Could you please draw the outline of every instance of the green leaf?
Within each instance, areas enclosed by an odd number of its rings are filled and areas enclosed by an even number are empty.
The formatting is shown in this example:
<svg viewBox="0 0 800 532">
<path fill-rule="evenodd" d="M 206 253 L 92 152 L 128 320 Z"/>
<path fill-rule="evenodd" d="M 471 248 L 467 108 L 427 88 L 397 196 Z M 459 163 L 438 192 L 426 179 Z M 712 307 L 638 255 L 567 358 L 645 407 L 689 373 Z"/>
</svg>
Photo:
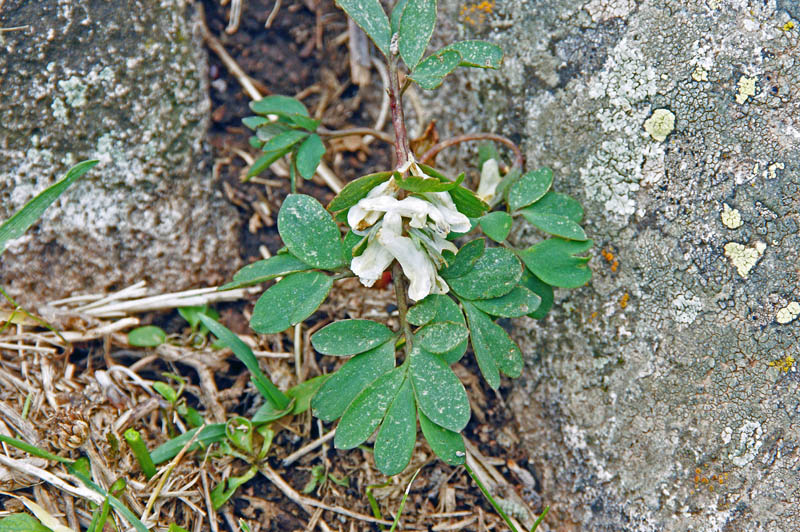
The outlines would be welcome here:
<svg viewBox="0 0 800 532">
<path fill-rule="evenodd" d="M 321 120 L 312 119 L 307 116 L 298 114 L 292 114 L 290 115 L 286 115 L 285 119 L 287 120 L 295 126 L 302 128 L 311 133 L 315 131 L 321 123 Z"/>
<path fill-rule="evenodd" d="M 322 328 L 311 336 L 311 342 L 315 350 L 322 354 L 339 356 L 360 354 L 382 344 L 394 336 L 393 331 L 381 323 L 364 319 L 348 319 L 334 322 Z"/>
<path fill-rule="evenodd" d="M 244 267 L 234 274 L 233 281 L 219 288 L 218 290 L 227 290 L 249 286 L 262 283 L 290 273 L 309 270 L 311 267 L 299 259 L 287 253 L 275 255 L 268 259 L 255 262 Z"/>
<path fill-rule="evenodd" d="M 296 415 L 305 412 L 310 408 L 312 398 L 313 398 L 324 384 L 332 376 L 329 374 L 327 375 L 320 375 L 304 381 L 291 388 L 286 391 L 286 395 L 290 398 L 295 400 L 294 407 L 291 414 Z"/>
<path fill-rule="evenodd" d="M 262 149 L 265 153 L 274 152 L 285 150 L 306 139 L 309 135 L 306 131 L 290 130 L 279 134 L 274 137 L 267 142 Z"/>
<path fill-rule="evenodd" d="M 475 355 L 482 373 L 487 382 L 493 389 L 497 389 L 500 384 L 499 370 L 511 377 L 518 377 L 521 373 L 523 362 L 519 347 L 513 342 L 504 329 L 492 321 L 489 316 L 480 311 L 470 302 L 463 302 L 470 329 L 471 341 Z"/>
<path fill-rule="evenodd" d="M 448 181 L 444 182 L 437 178 L 426 178 L 415 176 L 409 176 L 405 178 L 400 177 L 398 173 L 395 177 L 395 181 L 399 188 L 415 193 L 438 192 L 450 191 L 460 185 L 466 174 L 461 174 L 456 182 Z"/>
<path fill-rule="evenodd" d="M 508 204 L 511 211 L 515 211 L 523 207 L 525 207 L 543 198 L 550 188 L 553 180 L 553 172 L 548 168 L 540 168 L 540 169 L 523 174 L 515 183 L 511 185 L 508 191 Z"/>
<path fill-rule="evenodd" d="M 287 406 L 280 408 L 276 407 L 271 401 L 265 401 L 258 409 L 252 417 L 252 423 L 259 424 L 268 423 L 294 413 L 296 401 L 292 398 Z"/>
<path fill-rule="evenodd" d="M 343 244 L 345 256 L 345 263 L 349 265 L 351 263 L 354 256 L 359 256 L 365 249 L 368 243 L 368 235 L 358 235 L 352 231 L 348 231 L 343 240 Z"/>
<path fill-rule="evenodd" d="M 270 95 L 256 101 L 251 101 L 249 105 L 251 110 L 256 113 L 262 115 L 267 115 L 272 114 L 280 116 L 286 116 L 296 114 L 308 117 L 309 113 L 305 106 L 297 99 L 282 95 Z"/>
<path fill-rule="evenodd" d="M 386 57 L 390 57 L 390 44 L 392 33 L 389 21 L 379 1 L 380 0 L 336 0 L 335 3 L 346 12 L 361 29 L 366 33 L 379 49 Z"/>
<path fill-rule="evenodd" d="M 355 397 L 380 376 L 391 370 L 395 365 L 395 355 L 394 342 L 390 341 L 367 352 L 355 356 L 349 360 L 324 383 L 319 391 L 312 399 L 311 404 L 314 415 L 324 421 L 333 421 L 341 416 Z"/>
<path fill-rule="evenodd" d="M 542 319 L 548 314 L 552 307 L 554 302 L 554 294 L 553 287 L 545 283 L 538 278 L 526 268 L 524 268 L 523 275 L 519 283 L 541 298 L 541 303 L 534 312 L 527 315 L 535 319 Z"/>
<path fill-rule="evenodd" d="M 365 389 L 353 400 L 344 413 L 337 427 L 333 445 L 338 449 L 351 449 L 366 441 L 379 425 L 406 377 L 405 367 L 398 367 L 379 377 Z"/>
<path fill-rule="evenodd" d="M 586 234 L 579 224 L 567 217 L 553 214 L 529 212 L 524 209 L 521 212 L 526 220 L 533 225 L 544 232 L 570 240 L 582 241 L 587 239 Z"/>
<path fill-rule="evenodd" d="M 517 286 L 509 293 L 494 299 L 478 300 L 472 302 L 477 308 L 486 313 L 494 316 L 512 318 L 529 315 L 537 309 L 541 302 L 541 297 L 536 294 L 524 286 Z"/>
<path fill-rule="evenodd" d="M 406 378 L 388 409 L 376 438 L 374 448 L 374 456 L 376 467 L 386 475 L 394 475 L 403 471 L 410 461 L 416 442 L 416 406 L 410 380 Z"/>
<path fill-rule="evenodd" d="M 299 173 L 306 179 L 311 179 L 316 171 L 321 159 L 325 152 L 325 148 L 320 137 L 316 134 L 312 134 L 301 144 L 297 152 L 297 168 Z"/>
<path fill-rule="evenodd" d="M 317 268 L 326 269 L 336 269 L 344 264 L 344 256 L 340 231 L 331 216 L 319 202 L 310 196 L 301 194 L 291 194 L 284 200 L 278 215 L 278 231 L 283 241 L 291 253 L 304 262 Z"/>
<path fill-rule="evenodd" d="M 399 24 L 398 33 L 398 47 L 400 55 L 410 71 L 414 69 L 420 61 L 430 41 L 436 22 L 437 4 L 436 0 L 406 0 Z"/>
<path fill-rule="evenodd" d="M 263 143 L 257 136 L 251 136 L 248 138 L 248 142 L 250 146 L 256 149 L 261 150 Z"/>
<path fill-rule="evenodd" d="M 460 308 L 451 298 L 445 295 L 431 294 L 410 309 L 407 315 L 407 320 L 414 325 L 424 325 L 430 322 L 453 322 L 466 325 L 466 321 Z M 449 365 L 454 363 L 461 359 L 466 351 L 468 341 L 464 339 L 455 347 L 451 350 L 441 354 L 441 358 Z"/>
<path fill-rule="evenodd" d="M 485 214 L 479 219 L 479 223 L 484 233 L 490 238 L 496 242 L 501 243 L 507 238 L 512 226 L 513 220 L 510 215 L 502 211 L 498 211 Z"/>
<path fill-rule="evenodd" d="M 397 0 L 391 12 L 390 18 L 391 26 L 391 33 L 393 34 L 399 31 L 401 16 L 402 18 L 403 11 L 408 0 Z"/>
<path fill-rule="evenodd" d="M 370 174 L 360 177 L 347 184 L 329 204 L 328 208 L 331 212 L 335 212 L 350 208 L 363 198 L 376 186 L 392 178 L 393 172 L 387 171 Z"/>
<path fill-rule="evenodd" d="M 488 248 L 475 263 L 472 270 L 460 277 L 448 279 L 448 283 L 455 293 L 464 298 L 472 300 L 479 299 L 489 299 L 498 297 L 508 293 L 516 286 L 522 274 L 522 266 L 513 252 L 504 248 Z"/>
<path fill-rule="evenodd" d="M 0 518 L 0 532 L 52 532 L 52 530 L 42 524 L 34 517 L 28 514 L 18 513 L 20 514 L 13 514 Z"/>
<path fill-rule="evenodd" d="M 175 457 L 200 429 L 196 428 L 188 431 L 166 442 L 158 447 L 150 453 L 152 459 L 155 464 L 160 464 Z M 189 449 L 191 451 L 196 449 L 201 445 L 205 446 L 222 441 L 225 437 L 225 424 L 222 423 L 208 425 L 202 429 L 197 439 Z"/>
<path fill-rule="evenodd" d="M 170 523 L 168 530 L 168 532 L 189 532 L 188 530 L 173 523 Z"/>
<path fill-rule="evenodd" d="M 549 214 L 553 215 L 564 216 L 576 223 L 579 223 L 583 217 L 584 213 L 581 203 L 567 195 L 550 191 L 538 201 L 531 205 L 519 211 L 524 216 L 526 213 L 542 215 Z"/>
<path fill-rule="evenodd" d="M 593 244 L 592 240 L 582 241 L 571 241 L 558 238 L 550 238 L 517 253 L 528 268 L 540 279 L 549 285 L 566 288 L 574 288 L 582 286 L 591 279 L 591 270 L 586 266 L 591 257 L 576 256 L 589 250 Z"/>
<path fill-rule="evenodd" d="M 464 245 L 457 253 L 453 263 L 449 266 L 440 270 L 439 273 L 444 279 L 453 279 L 464 275 L 473 269 L 474 265 L 483 254 L 485 249 L 485 239 L 480 238 L 471 241 Z"/>
<path fill-rule="evenodd" d="M 199 315 L 206 315 L 218 320 L 220 316 L 217 311 L 211 308 L 207 304 L 200 306 L 191 306 L 178 308 L 178 313 L 185 319 L 192 329 L 196 329 L 200 323 Z"/>
<path fill-rule="evenodd" d="M 443 50 L 453 50 L 457 52 L 461 55 L 461 61 L 458 66 L 483 68 L 498 69 L 501 65 L 503 57 L 503 50 L 498 46 L 489 42 L 480 40 L 469 40 L 467 41 L 461 41 L 445 46 Z"/>
<path fill-rule="evenodd" d="M 177 403 L 178 396 L 176 391 L 172 387 L 165 383 L 160 381 L 157 381 L 152 383 L 152 388 L 171 404 Z"/>
<path fill-rule="evenodd" d="M 260 156 L 253 164 L 247 174 L 248 178 L 258 175 L 265 170 L 276 161 L 291 151 L 291 147 L 288 147 L 281 150 L 267 152 Z"/>
<path fill-rule="evenodd" d="M 266 124 L 259 127 L 256 131 L 256 135 L 259 140 L 265 143 L 280 134 L 290 131 L 288 127 L 282 123 L 278 122 L 267 122 Z"/>
<path fill-rule="evenodd" d="M 264 292 L 255 305 L 250 322 L 251 327 L 257 332 L 264 334 L 273 334 L 281 332 L 311 316 L 327 297 L 333 282 L 331 278 L 318 271 L 291 273 Z"/>
<path fill-rule="evenodd" d="M 436 455 L 446 463 L 450 465 L 461 465 L 465 463 L 466 452 L 463 438 L 460 433 L 449 430 L 439 426 L 434 423 L 418 408 L 418 414 L 420 423 L 420 427 L 426 440 Z"/>
<path fill-rule="evenodd" d="M 4 252 L 8 241 L 21 237 L 41 216 L 48 207 L 74 182 L 81 177 L 100 161 L 94 160 L 88 160 L 77 164 L 68 171 L 64 178 L 47 188 L 25 204 L 20 210 L 13 215 L 0 226 L 0 256 Z"/>
<path fill-rule="evenodd" d="M 466 327 L 462 324 L 455 322 L 437 322 L 422 327 L 415 335 L 420 346 L 427 351 L 438 354 L 445 353 L 453 349 L 468 338 L 469 333 Z"/>
<path fill-rule="evenodd" d="M 459 211 L 470 218 L 476 218 L 481 216 L 489 210 L 489 206 L 481 200 L 471 191 L 463 187 L 459 186 L 449 191 L 454 203 Z"/>
<path fill-rule="evenodd" d="M 234 354 L 247 368 L 250 372 L 252 381 L 264 398 L 271 402 L 278 409 L 286 408 L 290 402 L 288 397 L 282 393 L 260 369 L 258 361 L 249 346 L 242 341 L 238 336 L 217 321 L 206 315 L 199 315 L 199 319 L 220 342 L 232 350 Z"/>
<path fill-rule="evenodd" d="M 427 57 L 416 66 L 409 76 L 413 80 L 422 88 L 430 90 L 437 88 L 442 84 L 444 77 L 453 71 L 459 64 L 461 60 L 461 54 L 456 51 L 444 49 L 437 52 Z"/>
<path fill-rule="evenodd" d="M 141 327 L 131 330 L 128 334 L 128 343 L 133 346 L 144 347 L 156 347 L 166 342 L 166 332 L 159 327 L 150 325 Z"/>
<path fill-rule="evenodd" d="M 255 131 L 260 127 L 271 123 L 266 117 L 260 116 L 249 116 L 242 119 L 243 124 L 250 129 Z"/>
<path fill-rule="evenodd" d="M 415 345 L 410 355 L 410 371 L 416 399 L 422 411 L 436 424 L 455 432 L 460 432 L 467 424 L 470 418 L 470 406 L 464 386 L 452 370 L 441 357 L 422 349 L 419 345 Z"/>
<path fill-rule="evenodd" d="M 253 466 L 243 475 L 230 477 L 226 478 L 211 491 L 210 496 L 212 505 L 215 510 L 219 510 L 234 494 L 238 488 L 253 478 L 257 474 L 258 470 L 257 466 Z"/>
</svg>

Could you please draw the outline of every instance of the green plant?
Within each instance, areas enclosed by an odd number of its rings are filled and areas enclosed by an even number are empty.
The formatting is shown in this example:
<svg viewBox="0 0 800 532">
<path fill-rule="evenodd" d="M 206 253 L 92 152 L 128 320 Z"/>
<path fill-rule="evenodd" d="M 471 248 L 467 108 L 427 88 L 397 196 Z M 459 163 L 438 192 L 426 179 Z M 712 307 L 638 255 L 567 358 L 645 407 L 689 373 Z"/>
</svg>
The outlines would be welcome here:
<svg viewBox="0 0 800 532">
<path fill-rule="evenodd" d="M 553 287 L 572 288 L 584 285 L 591 277 L 585 254 L 593 245 L 580 225 L 584 212 L 578 201 L 552 190 L 553 172 L 546 168 L 524 172 L 520 150 L 509 139 L 493 134 L 471 134 L 441 142 L 420 155 L 411 152 L 403 114 L 402 95 L 410 82 L 424 89 L 436 89 L 457 66 L 499 69 L 503 54 L 496 45 L 482 41 L 455 42 L 425 56 L 436 21 L 436 0 L 399 0 L 388 17 L 378 0 L 337 0 L 338 5 L 363 29 L 384 56 L 389 68 L 389 91 L 397 166 L 353 180 L 325 207 L 309 195 L 297 194 L 296 173 L 310 179 L 325 150 L 321 138 L 330 133 L 322 130 L 300 101 L 276 94 L 250 104 L 255 115 L 243 120 L 255 133 L 250 142 L 265 153 L 253 164 L 248 175 L 258 174 L 284 155 L 290 155 L 292 192 L 282 204 L 276 225 L 286 247 L 273 257 L 244 267 L 223 290 L 277 280 L 257 300 L 250 323 L 255 332 L 273 334 L 305 321 L 320 307 L 337 281 L 354 276 L 370 287 L 391 267 L 400 321 L 399 331 L 373 320 L 353 319 L 334 322 L 311 335 L 312 346 L 323 355 L 350 358 L 320 388 L 310 403 L 314 414 L 325 422 L 339 420 L 334 441 L 336 449 L 351 449 L 362 445 L 377 431 L 373 449 L 376 467 L 388 476 L 402 472 L 409 463 L 417 437 L 417 423 L 434 452 L 449 465 L 465 465 L 465 447 L 460 433 L 471 419 L 466 389 L 450 367 L 464 356 L 469 342 L 483 377 L 492 389 L 500 387 L 501 375 L 519 377 L 524 364 L 521 351 L 496 319 L 529 316 L 541 320 L 553 305 Z M 454 180 L 427 164 L 440 151 L 459 142 L 490 139 L 513 149 L 514 163 L 506 168 L 492 143 L 480 148 L 480 182 L 475 191 L 463 187 L 464 172 Z M 547 236 L 538 243 L 520 250 L 506 240 L 515 222 L 523 219 Z M 408 72 L 403 85 L 399 85 L 401 60 Z M 344 237 L 337 222 L 348 227 Z"/>
</svg>

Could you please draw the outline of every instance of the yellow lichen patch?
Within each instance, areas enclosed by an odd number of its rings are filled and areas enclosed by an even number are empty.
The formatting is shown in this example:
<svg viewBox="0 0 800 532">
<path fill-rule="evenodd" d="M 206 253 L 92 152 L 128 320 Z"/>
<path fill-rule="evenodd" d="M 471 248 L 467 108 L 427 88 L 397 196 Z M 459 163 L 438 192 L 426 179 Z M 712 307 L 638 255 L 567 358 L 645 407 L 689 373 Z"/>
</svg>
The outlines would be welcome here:
<svg viewBox="0 0 800 532">
<path fill-rule="evenodd" d="M 675 115 L 669 109 L 656 109 L 653 113 L 644 123 L 644 128 L 651 136 L 655 141 L 663 142 L 670 133 L 674 130 L 675 124 Z"/>
<path fill-rule="evenodd" d="M 787 355 L 781 359 L 773 361 L 768 364 L 771 367 L 776 367 L 780 372 L 788 373 L 794 365 L 795 359 L 791 355 Z"/>
<path fill-rule="evenodd" d="M 615 257 L 611 250 L 601 249 L 601 254 L 606 261 L 611 264 L 611 271 L 616 272 L 619 266 L 619 261 Z"/>
<path fill-rule="evenodd" d="M 619 302 L 621 308 L 624 309 L 627 307 L 630 297 L 630 296 L 627 292 L 625 293 L 624 293 Z"/>
<path fill-rule="evenodd" d="M 739 211 L 730 207 L 726 202 L 723 206 L 723 210 L 721 214 L 721 218 L 722 222 L 726 227 L 730 229 L 734 229 L 738 228 L 742 226 L 742 220 Z"/>
<path fill-rule="evenodd" d="M 693 80 L 700 82 L 708 81 L 708 71 L 703 68 L 702 66 L 698 65 L 695 69 L 691 76 Z"/>
<path fill-rule="evenodd" d="M 738 82 L 738 91 L 736 98 L 737 103 L 742 104 L 746 102 L 748 98 L 755 95 L 755 89 L 757 77 L 753 77 L 741 76 Z"/>
<path fill-rule="evenodd" d="M 790 302 L 787 306 L 782 308 L 778 310 L 776 317 L 776 321 L 780 324 L 785 324 L 789 323 L 795 319 L 800 315 L 800 304 L 797 302 Z"/>
<path fill-rule="evenodd" d="M 793 28 L 794 30 L 795 25 L 794 21 L 790 20 L 786 22 L 782 28 L 783 30 L 787 32 L 792 30 Z"/>
<path fill-rule="evenodd" d="M 476 26 L 482 25 L 486 20 L 486 16 L 492 13 L 495 6 L 495 1 L 493 0 L 489 1 L 485 0 L 480 2 L 476 2 L 466 3 L 461 6 L 460 13 L 461 20 L 471 25 Z"/>
<path fill-rule="evenodd" d="M 757 241 L 753 247 L 747 247 L 742 244 L 734 242 L 730 242 L 724 245 L 724 254 L 731 260 L 732 264 L 736 267 L 739 274 L 746 279 L 750 271 L 758 261 L 766 248 L 766 244 Z"/>
</svg>

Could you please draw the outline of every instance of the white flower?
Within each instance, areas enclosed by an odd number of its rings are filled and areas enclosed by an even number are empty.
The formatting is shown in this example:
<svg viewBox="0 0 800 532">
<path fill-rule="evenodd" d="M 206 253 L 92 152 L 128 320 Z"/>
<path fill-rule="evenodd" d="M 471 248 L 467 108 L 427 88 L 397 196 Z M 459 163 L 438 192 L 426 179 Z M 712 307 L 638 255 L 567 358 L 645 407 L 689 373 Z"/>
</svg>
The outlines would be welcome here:
<svg viewBox="0 0 800 532">
<path fill-rule="evenodd" d="M 350 268 L 365 286 L 372 286 L 394 259 L 398 261 L 410 283 L 408 295 L 411 299 L 417 301 L 432 293 L 445 294 L 449 289 L 445 281 L 438 275 L 437 270 L 445 264 L 442 254 L 445 250 L 456 254 L 457 248 L 445 238 L 451 231 L 466 232 L 471 228 L 469 219 L 458 211 L 448 192 L 425 193 L 418 197 L 397 198 L 399 189 L 393 178 L 374 188 L 348 212 L 348 224 L 355 233 L 366 236 L 368 240 L 367 247 L 361 255 L 353 258 Z M 410 162 L 399 170 L 421 177 L 427 177 L 411 157 Z"/>
<path fill-rule="evenodd" d="M 496 189 L 502 178 L 501 178 L 497 160 L 493 159 L 488 159 L 483 165 L 481 169 L 481 177 L 476 195 L 485 202 L 490 203 L 496 194 Z"/>
</svg>

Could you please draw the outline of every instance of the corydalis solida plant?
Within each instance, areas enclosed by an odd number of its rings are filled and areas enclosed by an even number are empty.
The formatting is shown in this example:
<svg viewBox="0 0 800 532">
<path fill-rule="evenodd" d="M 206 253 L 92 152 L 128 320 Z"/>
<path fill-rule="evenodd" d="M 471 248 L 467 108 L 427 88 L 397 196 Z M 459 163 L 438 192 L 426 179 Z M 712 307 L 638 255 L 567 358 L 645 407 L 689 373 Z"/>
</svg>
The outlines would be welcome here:
<svg viewBox="0 0 800 532">
<path fill-rule="evenodd" d="M 281 278 L 258 299 L 250 323 L 255 332 L 278 333 L 305 320 L 317 310 L 338 280 L 355 275 L 367 286 L 377 281 L 385 270 L 392 267 L 400 325 L 396 332 L 378 321 L 351 319 L 333 322 L 310 336 L 314 349 L 325 356 L 349 357 L 337 372 L 327 377 L 310 404 L 315 415 L 324 421 L 339 421 L 334 442 L 338 449 L 351 449 L 366 442 L 377 430 L 374 447 L 375 466 L 387 475 L 400 473 L 409 463 L 417 437 L 417 423 L 434 452 L 449 464 L 465 464 L 465 446 L 460 434 L 471 417 L 465 388 L 450 367 L 464 356 L 470 344 L 483 377 L 494 390 L 500 386 L 500 374 L 519 377 L 523 366 L 522 352 L 495 319 L 528 316 L 542 319 L 553 304 L 553 287 L 578 287 L 589 281 L 588 257 L 582 255 L 592 246 L 580 225 L 584 210 L 576 200 L 552 190 L 553 173 L 547 169 L 524 172 L 517 148 L 513 166 L 502 176 L 499 154 L 490 147 L 481 149 L 481 179 L 477 194 L 462 185 L 464 174 L 455 180 L 427 164 L 438 151 L 456 142 L 488 138 L 514 145 L 498 135 L 471 135 L 441 143 L 424 154 L 414 154 L 409 146 L 402 107 L 401 62 L 406 70 L 406 81 L 433 90 L 457 67 L 501 68 L 502 50 L 486 41 L 458 41 L 425 56 L 436 22 L 435 0 L 400 0 L 388 17 L 378 0 L 338 0 L 338 5 L 364 30 L 387 61 L 396 164 L 393 169 L 361 177 L 348 184 L 326 208 L 310 196 L 292 193 L 281 206 L 277 226 L 286 249 L 272 258 L 244 267 L 225 288 L 245 286 Z M 250 143 L 263 152 L 249 172 L 254 176 L 282 157 L 289 157 L 293 192 L 297 174 L 310 179 L 324 154 L 323 131 L 301 102 L 284 96 L 269 96 L 250 105 L 255 114 L 244 121 L 255 132 Z M 547 236 L 537 244 L 520 250 L 506 241 L 514 222 L 521 217 Z M 338 222 L 348 229 L 343 237 Z"/>
</svg>

